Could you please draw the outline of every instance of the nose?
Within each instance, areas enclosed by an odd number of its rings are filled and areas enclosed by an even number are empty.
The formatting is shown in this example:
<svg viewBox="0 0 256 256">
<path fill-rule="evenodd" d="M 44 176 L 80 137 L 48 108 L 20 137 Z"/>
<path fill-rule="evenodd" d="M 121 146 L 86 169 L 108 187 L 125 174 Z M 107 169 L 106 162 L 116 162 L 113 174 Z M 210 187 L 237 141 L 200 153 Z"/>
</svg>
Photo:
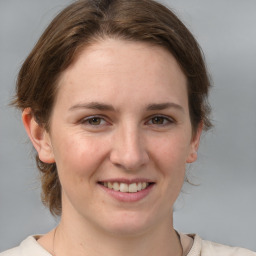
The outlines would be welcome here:
<svg viewBox="0 0 256 256">
<path fill-rule="evenodd" d="M 146 150 L 146 146 L 142 135 L 137 127 L 131 128 L 133 127 L 124 127 L 117 130 L 113 137 L 112 145 L 112 149 L 110 155 L 110 161 L 115 165 L 125 170 L 130 171 L 137 171 L 141 169 L 141 167 L 147 164 L 149 160 L 149 156 Z"/>
</svg>

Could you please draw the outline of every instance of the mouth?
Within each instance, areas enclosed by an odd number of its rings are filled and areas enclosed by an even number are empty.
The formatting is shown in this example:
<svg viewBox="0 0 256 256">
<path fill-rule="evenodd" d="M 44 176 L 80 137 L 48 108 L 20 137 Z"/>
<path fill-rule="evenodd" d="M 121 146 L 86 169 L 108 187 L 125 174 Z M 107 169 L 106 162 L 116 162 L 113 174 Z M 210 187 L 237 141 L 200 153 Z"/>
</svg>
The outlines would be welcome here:
<svg viewBox="0 0 256 256">
<path fill-rule="evenodd" d="M 156 182 L 152 182 L 152 180 L 144 179 L 124 179 L 120 179 L 102 180 L 96 183 L 103 189 L 103 190 L 106 194 L 110 196 L 116 200 L 120 202 L 127 203 L 133 203 L 141 201 L 142 199 L 146 199 L 151 194 L 154 189 Z"/>
<path fill-rule="evenodd" d="M 154 182 L 144 182 L 146 181 L 140 182 L 134 182 L 130 183 L 122 182 L 113 181 L 115 182 L 110 181 L 112 182 L 98 182 L 98 184 L 107 188 L 113 190 L 117 192 L 128 193 L 137 193 L 137 192 L 145 190 L 154 184 Z"/>
</svg>

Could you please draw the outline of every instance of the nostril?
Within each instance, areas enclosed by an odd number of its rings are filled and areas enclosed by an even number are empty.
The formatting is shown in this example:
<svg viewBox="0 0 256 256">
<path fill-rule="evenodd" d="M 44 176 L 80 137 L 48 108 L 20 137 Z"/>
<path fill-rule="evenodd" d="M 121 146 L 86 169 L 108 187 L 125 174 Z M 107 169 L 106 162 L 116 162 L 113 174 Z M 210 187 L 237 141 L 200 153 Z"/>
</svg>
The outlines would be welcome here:
<svg viewBox="0 0 256 256">
<path fill-rule="evenodd" d="M 139 170 L 144 165 L 148 163 L 149 157 L 143 152 L 112 152 L 112 154 L 110 157 L 110 161 L 117 167 L 130 172 Z"/>
</svg>

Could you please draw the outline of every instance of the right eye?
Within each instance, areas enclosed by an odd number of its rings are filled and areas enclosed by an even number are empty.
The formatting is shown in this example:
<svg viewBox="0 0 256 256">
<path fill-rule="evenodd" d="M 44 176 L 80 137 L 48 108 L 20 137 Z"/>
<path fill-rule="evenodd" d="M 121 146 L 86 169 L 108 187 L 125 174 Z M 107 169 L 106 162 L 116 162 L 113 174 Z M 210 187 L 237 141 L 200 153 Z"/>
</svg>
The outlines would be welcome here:
<svg viewBox="0 0 256 256">
<path fill-rule="evenodd" d="M 93 116 L 85 118 L 80 122 L 84 125 L 95 126 L 99 126 L 106 125 L 107 123 L 104 118 L 97 116 Z"/>
</svg>

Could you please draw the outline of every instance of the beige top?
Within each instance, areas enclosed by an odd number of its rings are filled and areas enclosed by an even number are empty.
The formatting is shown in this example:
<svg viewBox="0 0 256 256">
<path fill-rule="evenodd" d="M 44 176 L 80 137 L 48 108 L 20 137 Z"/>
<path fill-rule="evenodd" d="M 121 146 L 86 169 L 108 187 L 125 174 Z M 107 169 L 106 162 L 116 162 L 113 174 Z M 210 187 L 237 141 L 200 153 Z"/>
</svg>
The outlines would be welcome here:
<svg viewBox="0 0 256 256">
<path fill-rule="evenodd" d="M 186 248 L 189 246 L 188 252 L 184 252 L 184 256 L 256 256 L 256 253 L 243 248 L 231 247 L 223 245 L 208 241 L 203 240 L 197 235 L 188 235 L 180 234 L 181 243 L 184 248 Z M 48 252 L 37 242 L 38 236 L 30 236 L 24 240 L 19 246 L 1 253 L 0 252 L 0 256 L 53 256 Z"/>
</svg>

